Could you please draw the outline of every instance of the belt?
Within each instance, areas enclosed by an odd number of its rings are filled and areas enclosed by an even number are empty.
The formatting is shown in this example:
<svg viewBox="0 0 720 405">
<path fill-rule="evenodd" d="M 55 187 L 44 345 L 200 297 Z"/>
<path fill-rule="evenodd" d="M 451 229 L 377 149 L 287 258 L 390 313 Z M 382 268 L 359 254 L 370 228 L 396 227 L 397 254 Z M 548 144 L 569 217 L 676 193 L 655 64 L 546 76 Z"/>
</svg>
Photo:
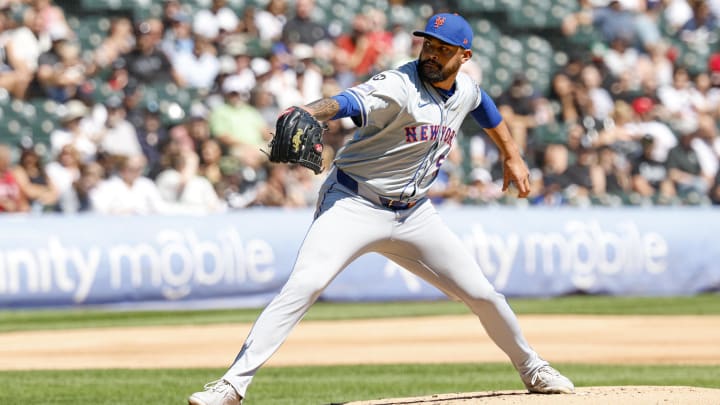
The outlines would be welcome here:
<svg viewBox="0 0 720 405">
<path fill-rule="evenodd" d="M 403 210 L 413 208 L 417 203 L 417 201 L 411 201 L 409 202 L 389 199 L 381 196 L 377 196 L 377 201 L 384 207 L 394 210 Z M 336 177 L 338 182 L 356 194 L 360 195 L 359 190 L 358 182 L 343 171 L 338 167 Z"/>
</svg>

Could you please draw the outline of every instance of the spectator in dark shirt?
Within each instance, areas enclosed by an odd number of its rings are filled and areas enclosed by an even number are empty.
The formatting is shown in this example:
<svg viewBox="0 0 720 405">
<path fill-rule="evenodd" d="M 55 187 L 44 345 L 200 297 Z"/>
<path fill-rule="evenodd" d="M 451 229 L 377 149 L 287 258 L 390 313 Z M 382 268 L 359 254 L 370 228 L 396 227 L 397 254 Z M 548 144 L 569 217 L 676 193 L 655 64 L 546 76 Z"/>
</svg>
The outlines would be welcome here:
<svg viewBox="0 0 720 405">
<path fill-rule="evenodd" d="M 80 58 L 80 48 L 78 44 L 68 39 L 67 33 L 61 32 L 52 34 L 52 45 L 51 49 L 41 54 L 38 59 L 38 69 L 36 75 L 41 95 L 62 104 L 77 95 L 78 89 L 86 79 L 87 68 Z"/>
<path fill-rule="evenodd" d="M 642 149 L 642 153 L 632 161 L 631 171 L 632 191 L 636 193 L 643 199 L 653 200 L 657 203 L 666 204 L 675 196 L 675 188 L 673 182 L 668 178 L 667 169 L 665 163 L 657 161 L 653 157 L 654 137 L 651 135 L 646 135 L 641 139 Z"/>
<path fill-rule="evenodd" d="M 137 135 L 143 154 L 147 160 L 147 167 L 150 168 L 149 172 L 154 174 L 159 172 L 162 169 L 158 167 L 161 163 L 161 149 L 168 141 L 169 137 L 168 132 L 162 124 L 159 107 L 156 103 L 151 102 L 146 104 L 143 110 L 143 117 L 142 124 L 137 130 Z"/>
<path fill-rule="evenodd" d="M 146 21 L 139 24 L 137 28 L 137 45 L 135 49 L 129 53 L 123 56 L 127 70 L 130 76 L 136 78 L 141 84 L 154 84 L 173 81 L 177 81 L 177 76 L 167 56 L 159 49 L 158 44 L 157 35 L 152 34 L 151 24 Z"/>
<path fill-rule="evenodd" d="M 48 175 L 41 157 L 33 147 L 22 149 L 18 165 L 14 168 L 13 173 L 23 195 L 30 205 L 32 211 L 37 212 L 50 211 L 57 202 L 59 198 L 59 192 Z"/>
<path fill-rule="evenodd" d="M 695 129 L 684 129 L 680 134 L 679 144 L 669 151 L 666 164 L 669 178 L 673 181 L 677 191 L 681 198 L 694 198 L 698 195 L 706 195 L 709 190 L 710 184 L 708 180 L 702 176 L 702 172 L 697 153 L 691 146 L 692 141 L 695 137 Z"/>
<path fill-rule="evenodd" d="M 715 15 L 712 14 L 708 0 L 690 0 L 688 2 L 692 9 L 693 14 L 691 18 L 681 26 L 678 32 L 679 38 L 688 43 L 697 44 L 705 43 L 709 40 L 709 35 L 717 30 L 718 26 L 718 21 Z"/>
<path fill-rule="evenodd" d="M 601 199 L 605 199 L 609 196 L 616 196 L 621 198 L 628 194 L 630 190 L 629 164 L 622 154 L 617 153 L 612 147 L 606 145 L 598 148 L 598 165 L 602 170 L 602 176 L 599 178 L 595 188 L 596 195 Z"/>
<path fill-rule="evenodd" d="M 314 45 L 319 41 L 330 38 L 325 27 L 312 19 L 312 14 L 315 8 L 315 0 L 297 0 L 295 10 L 295 16 L 287 22 L 283 29 L 282 40 L 286 46 L 290 47 L 296 43 L 302 43 L 310 45 Z"/>
</svg>

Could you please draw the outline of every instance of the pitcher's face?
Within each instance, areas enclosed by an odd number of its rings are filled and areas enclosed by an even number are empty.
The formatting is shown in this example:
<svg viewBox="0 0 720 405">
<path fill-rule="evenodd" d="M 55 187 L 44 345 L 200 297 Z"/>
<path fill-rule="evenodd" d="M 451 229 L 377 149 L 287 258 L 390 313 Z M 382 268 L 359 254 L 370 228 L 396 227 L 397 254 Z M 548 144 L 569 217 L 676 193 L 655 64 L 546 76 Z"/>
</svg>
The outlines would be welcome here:
<svg viewBox="0 0 720 405">
<path fill-rule="evenodd" d="M 451 45 L 432 37 L 424 37 L 423 44 L 419 57 L 418 70 L 422 79 L 430 83 L 438 83 L 455 77 L 461 65 L 469 59 L 471 52 L 458 46 Z"/>
</svg>

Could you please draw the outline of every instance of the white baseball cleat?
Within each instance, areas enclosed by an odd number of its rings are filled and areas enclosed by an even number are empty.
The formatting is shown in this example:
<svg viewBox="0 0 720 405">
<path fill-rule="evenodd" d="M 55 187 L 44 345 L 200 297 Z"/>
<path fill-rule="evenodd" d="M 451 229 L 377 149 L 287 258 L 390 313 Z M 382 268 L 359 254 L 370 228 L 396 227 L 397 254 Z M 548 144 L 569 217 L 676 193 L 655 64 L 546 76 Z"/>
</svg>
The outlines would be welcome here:
<svg viewBox="0 0 720 405">
<path fill-rule="evenodd" d="M 188 405 L 240 405 L 243 399 L 228 382 L 222 379 L 205 384 L 204 391 L 193 393 L 188 399 Z"/>
<path fill-rule="evenodd" d="M 522 379 L 526 387 L 530 393 L 551 394 L 570 394 L 574 393 L 574 386 L 571 381 L 549 365 L 543 365 L 522 375 Z"/>
</svg>

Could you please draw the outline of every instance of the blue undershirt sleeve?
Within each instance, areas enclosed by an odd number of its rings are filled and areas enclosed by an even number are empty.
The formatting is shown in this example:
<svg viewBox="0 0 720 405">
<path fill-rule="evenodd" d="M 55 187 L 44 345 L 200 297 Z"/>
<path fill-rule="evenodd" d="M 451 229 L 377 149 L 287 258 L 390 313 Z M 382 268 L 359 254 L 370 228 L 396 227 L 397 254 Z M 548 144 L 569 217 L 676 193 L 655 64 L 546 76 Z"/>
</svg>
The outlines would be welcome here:
<svg viewBox="0 0 720 405">
<path fill-rule="evenodd" d="M 354 97 L 345 90 L 337 95 L 330 97 L 337 101 L 340 107 L 338 113 L 330 119 L 334 120 L 346 117 L 352 117 L 357 116 L 361 114 L 361 110 L 360 105 L 355 97 Z"/>
<path fill-rule="evenodd" d="M 484 90 L 481 90 L 481 103 L 476 109 L 471 112 L 471 114 L 478 124 L 483 128 L 494 128 L 498 126 L 502 120 L 502 117 L 499 112 L 495 103 Z"/>
</svg>

